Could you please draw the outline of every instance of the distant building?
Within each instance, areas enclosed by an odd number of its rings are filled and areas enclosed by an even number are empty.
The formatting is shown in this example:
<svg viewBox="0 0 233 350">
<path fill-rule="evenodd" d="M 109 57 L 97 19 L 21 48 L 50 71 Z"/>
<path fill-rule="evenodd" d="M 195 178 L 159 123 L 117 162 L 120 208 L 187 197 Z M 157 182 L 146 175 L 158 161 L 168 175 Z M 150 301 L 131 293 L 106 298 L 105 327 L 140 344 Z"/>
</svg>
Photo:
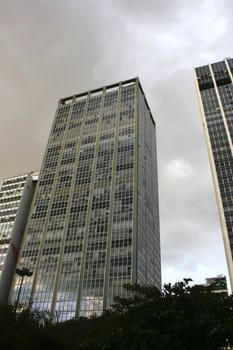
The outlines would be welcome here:
<svg viewBox="0 0 233 350">
<path fill-rule="evenodd" d="M 232 292 L 233 290 L 233 143 L 233 76 L 233 58 L 227 58 L 225 60 L 195 68 L 195 77 L 202 118 L 211 167 L 219 213 L 226 256 Z"/>
<path fill-rule="evenodd" d="M 38 175 L 36 172 L 32 174 L 26 174 L 10 178 L 4 180 L 0 192 L 0 302 L 7 302 L 8 297 L 14 273 L 19 250 L 28 216 L 33 196 Z"/>
<path fill-rule="evenodd" d="M 160 248 L 157 168 L 156 133 L 155 124 L 139 80 L 136 78 L 62 99 L 59 102 L 44 157 L 34 201 L 26 232 L 26 236 L 18 264 L 18 268 L 27 267 L 33 272 L 32 277 L 25 277 L 20 298 L 21 302 L 31 302 L 34 308 L 49 311 L 52 316 L 59 320 L 65 320 L 73 317 L 99 315 L 113 303 L 114 297 L 126 295 L 123 285 L 127 283 L 136 283 L 161 287 Z M 15 301 L 21 279 L 17 277 L 12 297 Z"/>
<path fill-rule="evenodd" d="M 227 295 L 228 294 L 227 285 L 226 277 L 221 275 L 219 275 L 215 277 L 206 278 L 206 282 L 205 286 L 212 286 L 214 287 L 213 292 L 218 293 L 223 293 Z"/>
</svg>

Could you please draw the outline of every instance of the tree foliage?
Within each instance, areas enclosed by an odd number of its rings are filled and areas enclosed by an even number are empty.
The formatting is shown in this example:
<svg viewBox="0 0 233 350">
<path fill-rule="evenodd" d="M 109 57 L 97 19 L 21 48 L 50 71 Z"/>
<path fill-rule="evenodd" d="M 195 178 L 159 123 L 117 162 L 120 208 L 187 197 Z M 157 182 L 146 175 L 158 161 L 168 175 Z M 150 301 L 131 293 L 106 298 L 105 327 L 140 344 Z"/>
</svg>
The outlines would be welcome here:
<svg viewBox="0 0 233 350">
<path fill-rule="evenodd" d="M 27 349 L 37 350 L 44 349 L 69 349 L 73 350 L 77 349 L 134 350 L 154 349 L 159 350 L 199 350 L 203 349 L 210 350 L 221 349 L 233 343 L 233 297 L 213 292 L 214 286 L 206 287 L 189 285 L 189 279 L 173 284 L 166 284 L 161 292 L 155 287 L 125 286 L 130 296 L 126 298 L 117 298 L 111 310 L 106 311 L 100 318 L 72 320 L 61 323 L 52 323 L 46 314 L 28 309 L 22 308 L 20 312 L 15 312 L 14 306 L 6 305 L 0 306 L 0 345 L 2 349 L 14 350 Z"/>
<path fill-rule="evenodd" d="M 108 312 L 108 317 L 113 321 L 108 331 L 110 335 L 109 339 L 112 343 L 109 349 L 164 349 L 168 350 L 173 349 L 211 349 L 211 350 L 226 346 L 229 341 L 233 345 L 233 299 L 223 294 L 213 292 L 214 286 L 207 287 L 199 286 L 189 286 L 189 280 L 184 280 L 173 285 L 169 284 L 165 285 L 162 292 L 153 287 L 129 286 L 125 287 L 132 293 L 132 297 L 127 299 L 121 298 L 117 298 L 117 302 L 112 311 Z"/>
</svg>

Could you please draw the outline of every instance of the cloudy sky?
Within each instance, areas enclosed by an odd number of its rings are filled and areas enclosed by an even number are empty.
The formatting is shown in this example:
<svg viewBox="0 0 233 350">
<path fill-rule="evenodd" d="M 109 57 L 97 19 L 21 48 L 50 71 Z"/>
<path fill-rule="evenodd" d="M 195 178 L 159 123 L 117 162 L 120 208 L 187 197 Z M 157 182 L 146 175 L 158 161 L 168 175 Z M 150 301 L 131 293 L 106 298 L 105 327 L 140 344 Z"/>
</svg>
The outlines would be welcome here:
<svg viewBox="0 0 233 350">
<path fill-rule="evenodd" d="M 0 116 L 1 120 L 0 135 L 0 183 L 3 178 L 17 175 L 24 172 L 39 169 L 57 104 L 59 98 L 78 93 L 132 77 L 139 76 L 157 125 L 162 259 L 162 272 L 163 282 L 173 282 L 186 277 L 192 277 L 196 283 L 203 282 L 205 278 L 218 274 L 226 274 L 226 266 L 220 229 L 208 159 L 194 85 L 193 67 L 220 60 L 232 55 L 233 5 L 232 0 L 198 0 L 194 1 L 180 0 L 100 0 L 0 0 Z"/>
</svg>

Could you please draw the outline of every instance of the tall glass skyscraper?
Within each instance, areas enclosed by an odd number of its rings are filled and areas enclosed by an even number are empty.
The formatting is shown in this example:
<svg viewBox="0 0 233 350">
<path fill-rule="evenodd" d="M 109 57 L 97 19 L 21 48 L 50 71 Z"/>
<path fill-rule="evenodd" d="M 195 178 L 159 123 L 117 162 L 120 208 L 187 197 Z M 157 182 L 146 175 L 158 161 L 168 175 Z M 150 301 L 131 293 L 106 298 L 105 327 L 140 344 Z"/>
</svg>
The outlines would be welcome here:
<svg viewBox="0 0 233 350">
<path fill-rule="evenodd" d="M 113 303 L 114 295 L 125 295 L 123 285 L 127 283 L 161 286 L 160 257 L 160 247 L 156 143 L 155 124 L 139 80 L 136 78 L 66 98 L 59 101 L 44 157 L 37 187 L 18 264 L 19 268 L 27 267 L 33 273 L 32 277 L 25 277 L 19 301 L 32 303 L 34 308 L 50 311 L 52 316 L 59 320 L 69 319 L 75 316 L 86 316 L 99 315 Z M 16 278 L 11 298 L 15 299 L 19 289 L 20 279 Z"/>
<path fill-rule="evenodd" d="M 233 80 L 232 76 L 233 72 L 233 59 L 229 58 L 222 61 L 199 67 L 195 69 L 195 77 L 199 102 L 201 111 L 211 167 L 214 184 L 218 207 L 224 243 L 227 262 L 229 273 L 231 288 L 233 290 L 233 198 L 233 147 L 232 143 L 233 137 Z"/>
</svg>

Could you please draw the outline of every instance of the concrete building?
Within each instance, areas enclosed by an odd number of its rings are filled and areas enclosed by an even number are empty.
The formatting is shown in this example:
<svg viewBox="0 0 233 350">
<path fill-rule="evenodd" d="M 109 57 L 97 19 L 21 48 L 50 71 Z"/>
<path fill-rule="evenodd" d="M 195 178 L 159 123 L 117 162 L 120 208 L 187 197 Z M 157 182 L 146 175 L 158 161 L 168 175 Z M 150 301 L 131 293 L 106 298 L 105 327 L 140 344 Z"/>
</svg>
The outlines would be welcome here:
<svg viewBox="0 0 233 350">
<path fill-rule="evenodd" d="M 114 295 L 127 295 L 122 286 L 126 283 L 136 283 L 161 287 L 160 247 L 156 141 L 155 124 L 139 80 L 137 78 L 65 98 L 59 101 L 44 157 L 30 217 L 26 230 L 26 236 L 20 256 L 18 268 L 28 267 L 33 273 L 32 277 L 25 277 L 20 297 L 21 302 L 31 302 L 34 308 L 49 311 L 53 317 L 60 321 L 74 317 L 99 315 L 113 303 Z M 12 299 L 16 298 L 21 278 L 16 278 Z"/>
<path fill-rule="evenodd" d="M 222 61 L 202 66 L 195 69 L 195 78 L 198 96 L 208 151 L 218 208 L 222 231 L 226 257 L 229 273 L 231 288 L 233 291 L 233 260 L 232 256 L 233 252 L 233 154 L 232 156 L 233 148 L 232 142 L 233 134 L 233 80 L 232 76 L 233 70 L 233 59 L 229 58 Z"/>
<path fill-rule="evenodd" d="M 206 278 L 206 282 L 205 286 L 214 286 L 213 292 L 216 293 L 221 293 L 227 295 L 228 295 L 227 284 L 226 277 L 222 275 L 217 275 L 219 276 Z"/>
<path fill-rule="evenodd" d="M 0 191 L 0 302 L 7 302 L 13 277 L 15 272 L 15 269 L 21 242 L 23 237 L 24 231 L 28 216 L 33 196 L 38 175 L 34 174 L 25 174 L 15 177 L 9 178 L 4 180 Z"/>
</svg>

